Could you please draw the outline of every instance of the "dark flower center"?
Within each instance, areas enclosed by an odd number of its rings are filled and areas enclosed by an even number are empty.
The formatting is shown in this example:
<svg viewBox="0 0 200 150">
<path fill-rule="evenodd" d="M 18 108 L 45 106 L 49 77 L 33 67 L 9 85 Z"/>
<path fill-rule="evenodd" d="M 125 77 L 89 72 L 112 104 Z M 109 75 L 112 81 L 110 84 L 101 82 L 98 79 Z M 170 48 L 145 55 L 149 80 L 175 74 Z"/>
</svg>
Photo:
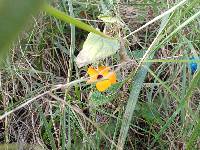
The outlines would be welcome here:
<svg viewBox="0 0 200 150">
<path fill-rule="evenodd" d="M 97 77 L 97 79 L 99 79 L 103 78 L 103 75 L 99 74 Z"/>
</svg>

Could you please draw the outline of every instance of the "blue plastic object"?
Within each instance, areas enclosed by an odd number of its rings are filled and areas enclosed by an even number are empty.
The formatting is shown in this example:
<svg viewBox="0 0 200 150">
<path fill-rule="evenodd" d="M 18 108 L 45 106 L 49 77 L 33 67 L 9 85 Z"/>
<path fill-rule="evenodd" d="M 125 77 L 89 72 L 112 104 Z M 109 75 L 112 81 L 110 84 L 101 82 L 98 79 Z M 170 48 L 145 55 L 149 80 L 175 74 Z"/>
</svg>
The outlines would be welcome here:
<svg viewBox="0 0 200 150">
<path fill-rule="evenodd" d="M 190 65 L 191 73 L 194 74 L 197 70 L 197 63 L 195 62 L 190 62 L 189 65 Z M 195 60 L 194 56 L 189 59 L 191 60 Z"/>
</svg>

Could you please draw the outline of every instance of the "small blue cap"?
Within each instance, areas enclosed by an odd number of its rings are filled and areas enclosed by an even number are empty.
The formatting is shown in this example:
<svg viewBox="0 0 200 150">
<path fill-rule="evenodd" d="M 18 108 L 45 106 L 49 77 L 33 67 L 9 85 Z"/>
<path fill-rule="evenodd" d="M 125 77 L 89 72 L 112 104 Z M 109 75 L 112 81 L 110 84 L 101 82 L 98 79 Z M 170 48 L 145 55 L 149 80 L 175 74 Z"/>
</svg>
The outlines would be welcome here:
<svg viewBox="0 0 200 150">
<path fill-rule="evenodd" d="M 190 64 L 191 73 L 194 74 L 196 72 L 197 68 L 197 63 L 195 62 L 190 62 L 189 66 Z M 195 60 L 194 56 L 189 59 L 191 60 Z"/>
</svg>

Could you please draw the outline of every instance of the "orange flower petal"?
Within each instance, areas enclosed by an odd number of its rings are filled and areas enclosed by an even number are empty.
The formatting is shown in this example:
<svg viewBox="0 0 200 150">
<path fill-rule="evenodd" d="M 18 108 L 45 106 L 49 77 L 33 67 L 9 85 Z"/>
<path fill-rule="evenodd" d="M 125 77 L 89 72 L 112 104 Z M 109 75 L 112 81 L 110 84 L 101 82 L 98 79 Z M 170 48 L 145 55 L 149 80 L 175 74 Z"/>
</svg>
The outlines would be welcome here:
<svg viewBox="0 0 200 150">
<path fill-rule="evenodd" d="M 104 75 L 102 76 L 106 79 L 108 79 L 109 72 L 107 70 L 106 72 L 102 72 L 101 75 Z"/>
<path fill-rule="evenodd" d="M 86 82 L 88 83 L 92 83 L 97 82 L 96 85 L 97 91 L 98 89 L 101 93 L 102 92 L 109 88 L 111 85 L 112 84 L 116 83 L 116 76 L 115 72 L 109 72 L 110 68 L 111 67 L 101 66 L 100 66 L 96 69 L 91 66 L 90 66 L 87 71 L 88 75 L 89 73 L 90 79 Z M 104 80 L 101 80 L 102 79 L 102 78 L 99 78 L 101 81 L 100 81 L 96 78 L 101 75 L 103 78 Z"/>
<path fill-rule="evenodd" d="M 90 66 L 87 71 L 87 73 L 88 73 L 90 77 L 97 75 L 98 75 L 98 71 L 92 67 Z"/>
<path fill-rule="evenodd" d="M 102 74 L 108 72 L 110 69 L 110 67 L 103 66 L 99 66 L 98 69 L 97 69 L 100 74 Z"/>
<path fill-rule="evenodd" d="M 116 83 L 116 79 L 117 81 L 116 76 L 115 72 L 110 72 L 107 77 L 112 84 Z"/>
<path fill-rule="evenodd" d="M 117 80 L 115 72 L 105 72 L 102 74 L 105 79 L 109 79 L 112 84 L 116 83 L 116 79 Z"/>
<path fill-rule="evenodd" d="M 105 91 L 107 88 L 111 86 L 111 82 L 108 80 L 102 80 L 104 81 L 100 81 L 96 83 L 96 88 L 101 92 Z"/>
</svg>

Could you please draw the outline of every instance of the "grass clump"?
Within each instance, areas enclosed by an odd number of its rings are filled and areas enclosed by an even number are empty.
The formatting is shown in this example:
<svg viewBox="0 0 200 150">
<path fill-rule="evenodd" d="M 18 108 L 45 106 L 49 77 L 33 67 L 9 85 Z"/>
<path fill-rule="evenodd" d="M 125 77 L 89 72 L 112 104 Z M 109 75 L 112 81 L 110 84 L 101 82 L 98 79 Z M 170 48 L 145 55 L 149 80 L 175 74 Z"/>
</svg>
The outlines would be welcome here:
<svg viewBox="0 0 200 150">
<path fill-rule="evenodd" d="M 1 115 L 0 148 L 9 147 L 29 149 L 37 145 L 39 149 L 157 149 L 199 149 L 199 112 L 200 108 L 199 93 L 199 49 L 200 45 L 199 28 L 200 4 L 198 0 L 170 2 L 166 1 L 135 1 L 95 0 L 83 1 L 66 0 L 58 1 L 54 0 L 51 4 L 40 8 L 41 12 L 32 18 L 32 27 L 26 28 L 12 45 L 9 37 L 10 53 L 2 61 L 0 73 L 0 111 Z M 79 68 L 74 60 L 81 50 L 88 35 L 87 30 L 107 38 L 115 38 L 120 44 L 119 50 L 110 56 Z M 87 70 L 90 65 L 96 66 L 109 66 L 117 75 L 117 83 L 111 86 L 105 91 L 101 92 L 97 90 L 93 84 L 87 84 L 88 77 Z M 197 70 L 192 72 L 190 66 L 190 62 L 197 63 Z M 0 29 L 4 27 L 0 22 Z M 190 61 L 192 56 L 194 60 Z"/>
</svg>

